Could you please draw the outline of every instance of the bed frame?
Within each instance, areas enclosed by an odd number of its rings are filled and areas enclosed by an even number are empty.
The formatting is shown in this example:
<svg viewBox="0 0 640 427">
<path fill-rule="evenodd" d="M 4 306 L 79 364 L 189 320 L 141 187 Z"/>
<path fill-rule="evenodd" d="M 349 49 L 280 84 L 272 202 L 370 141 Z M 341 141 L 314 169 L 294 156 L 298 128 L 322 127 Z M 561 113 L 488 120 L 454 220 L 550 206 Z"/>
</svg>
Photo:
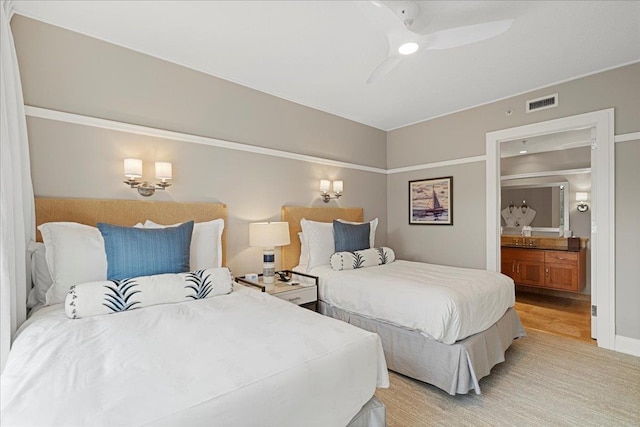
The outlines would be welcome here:
<svg viewBox="0 0 640 427">
<path fill-rule="evenodd" d="M 504 353 L 514 340 L 527 335 L 514 308 L 508 309 L 501 319 L 486 330 L 449 345 L 427 338 L 419 333 L 342 310 L 323 301 L 320 288 L 318 305 L 320 313 L 352 324 L 366 330 L 377 333 L 381 339 L 388 368 L 393 371 L 433 385 L 452 395 L 465 394 L 471 390 L 480 395 L 479 380 L 490 373 L 492 367 L 505 360 Z M 362 209 L 344 208 L 305 208 L 285 206 L 282 209 L 282 221 L 289 222 L 292 244 L 282 248 L 283 268 L 291 269 L 297 265 L 301 249 L 297 233 L 300 229 L 300 218 L 328 223 L 337 218 L 362 222 Z"/>
<path fill-rule="evenodd" d="M 125 226 L 132 226 L 139 222 L 150 220 L 160 224 L 173 224 L 193 220 L 197 222 L 203 222 L 221 218 L 226 222 L 222 237 L 222 265 L 226 265 L 226 240 L 227 210 L 225 204 L 215 203 L 187 203 L 126 200 L 72 199 L 54 198 L 35 198 L 36 226 L 49 222 L 74 222 L 94 226 L 99 222 Z M 37 241 L 42 242 L 41 232 L 37 231 Z"/>
</svg>

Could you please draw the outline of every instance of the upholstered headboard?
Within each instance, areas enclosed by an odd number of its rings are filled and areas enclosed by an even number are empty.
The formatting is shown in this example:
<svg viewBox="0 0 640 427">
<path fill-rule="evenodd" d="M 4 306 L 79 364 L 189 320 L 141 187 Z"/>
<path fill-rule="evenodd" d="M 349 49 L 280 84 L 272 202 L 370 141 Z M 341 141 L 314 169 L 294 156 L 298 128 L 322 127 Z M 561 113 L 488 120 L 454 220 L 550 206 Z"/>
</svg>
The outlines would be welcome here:
<svg viewBox="0 0 640 427">
<path fill-rule="evenodd" d="M 289 223 L 290 245 L 283 246 L 281 258 L 282 269 L 291 269 L 298 265 L 301 248 L 300 241 L 297 234 L 301 231 L 300 220 L 304 218 L 308 220 L 323 222 L 331 222 L 335 219 L 343 219 L 348 221 L 363 222 L 363 208 L 337 208 L 305 207 L 283 206 L 281 212 L 281 220 Z"/>
<path fill-rule="evenodd" d="M 197 222 L 203 222 L 221 218 L 225 221 L 225 227 L 222 238 L 223 265 L 226 265 L 226 232 L 227 218 L 226 205 L 217 203 L 187 203 L 126 200 L 71 199 L 51 198 L 35 198 L 36 226 L 48 222 L 74 222 L 94 226 L 99 222 L 103 222 L 117 225 L 132 226 L 139 222 L 150 220 L 160 224 L 173 224 L 193 220 Z M 37 231 L 37 240 L 42 241 L 41 233 Z"/>
</svg>

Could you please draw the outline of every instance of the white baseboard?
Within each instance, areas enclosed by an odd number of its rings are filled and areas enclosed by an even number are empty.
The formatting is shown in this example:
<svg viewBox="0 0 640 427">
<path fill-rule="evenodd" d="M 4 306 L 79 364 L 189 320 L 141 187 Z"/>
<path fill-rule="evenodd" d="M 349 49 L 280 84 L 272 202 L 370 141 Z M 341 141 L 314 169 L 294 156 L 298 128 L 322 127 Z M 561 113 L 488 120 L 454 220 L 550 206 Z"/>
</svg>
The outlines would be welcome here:
<svg viewBox="0 0 640 427">
<path fill-rule="evenodd" d="M 632 338 L 616 335 L 615 338 L 615 351 L 616 351 L 640 357 L 640 340 Z"/>
</svg>

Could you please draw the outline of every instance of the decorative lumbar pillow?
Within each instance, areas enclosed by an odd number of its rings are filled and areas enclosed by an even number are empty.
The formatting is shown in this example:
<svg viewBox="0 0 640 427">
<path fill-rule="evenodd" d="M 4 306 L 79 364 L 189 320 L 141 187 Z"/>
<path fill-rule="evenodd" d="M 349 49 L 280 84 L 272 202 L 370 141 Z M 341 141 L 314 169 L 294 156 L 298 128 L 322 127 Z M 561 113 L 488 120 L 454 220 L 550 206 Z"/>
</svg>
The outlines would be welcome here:
<svg viewBox="0 0 640 427">
<path fill-rule="evenodd" d="M 334 236 L 333 231 L 333 224 L 329 223 L 319 222 L 307 220 L 303 218 L 301 221 L 301 225 L 303 236 L 306 242 L 306 246 L 309 250 L 309 260 L 306 271 L 310 271 L 316 267 L 329 264 L 331 255 L 335 252 Z"/>
<path fill-rule="evenodd" d="M 370 224 L 366 223 L 357 225 L 344 223 L 336 220 L 334 220 L 333 225 L 335 248 L 336 253 L 346 251 L 350 252 L 362 250 L 370 248 Z"/>
<path fill-rule="evenodd" d="M 189 272 L 190 245 L 194 222 L 190 221 L 179 226 L 159 229 L 151 229 L 119 226 L 101 223 L 96 224 L 104 239 L 107 262 L 107 280 L 119 280 L 132 277 L 148 276 L 159 274 Z M 79 281 L 75 283 L 83 283 Z"/>
<path fill-rule="evenodd" d="M 378 223 L 378 218 L 376 218 L 368 222 L 370 226 L 370 233 L 369 240 L 370 240 L 369 244 L 369 248 L 375 248 L 375 239 L 376 231 Z M 351 224 L 356 225 L 363 224 L 365 223 L 353 222 L 348 221 L 341 219 L 337 219 L 337 221 L 347 224 Z"/>
<path fill-rule="evenodd" d="M 232 290 L 232 278 L 230 272 L 227 268 L 214 268 L 186 273 L 172 274 L 165 274 L 117 280 L 99 281 L 84 283 L 72 286 L 65 300 L 65 312 L 69 318 L 77 319 L 91 316 L 114 313 L 161 304 L 172 303 L 202 299 L 220 295 L 229 294 Z"/>
<path fill-rule="evenodd" d="M 331 265 L 332 269 L 337 271 L 355 269 L 375 266 L 392 263 L 395 259 L 395 253 L 391 248 L 385 247 L 378 248 L 373 248 L 359 251 L 349 252 L 336 252 L 331 257 Z"/>
<path fill-rule="evenodd" d="M 224 228 L 224 219 L 217 219 L 211 221 L 194 224 L 190 249 L 190 270 L 197 270 L 222 266 L 222 236 Z M 157 228 L 174 227 L 182 224 L 176 224 L 166 226 L 155 223 L 153 221 L 147 220 L 144 224 L 144 228 Z"/>
<path fill-rule="evenodd" d="M 104 245 L 104 240 L 100 232 L 97 228 L 73 222 L 53 222 L 42 224 L 37 229 L 41 231 L 45 248 L 45 257 L 48 269 L 53 283 L 45 293 L 46 305 L 63 303 L 71 286 L 80 283 L 107 279 L 107 260 Z"/>
</svg>

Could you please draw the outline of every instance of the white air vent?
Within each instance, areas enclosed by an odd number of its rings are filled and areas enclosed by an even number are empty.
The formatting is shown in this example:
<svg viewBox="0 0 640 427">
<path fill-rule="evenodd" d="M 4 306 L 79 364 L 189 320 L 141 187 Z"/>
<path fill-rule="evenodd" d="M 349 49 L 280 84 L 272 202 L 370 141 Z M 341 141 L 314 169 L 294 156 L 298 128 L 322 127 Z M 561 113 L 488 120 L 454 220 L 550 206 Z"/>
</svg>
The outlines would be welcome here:
<svg viewBox="0 0 640 427">
<path fill-rule="evenodd" d="M 558 93 L 550 95 L 535 99 L 526 101 L 526 113 L 557 107 L 558 105 Z"/>
</svg>

